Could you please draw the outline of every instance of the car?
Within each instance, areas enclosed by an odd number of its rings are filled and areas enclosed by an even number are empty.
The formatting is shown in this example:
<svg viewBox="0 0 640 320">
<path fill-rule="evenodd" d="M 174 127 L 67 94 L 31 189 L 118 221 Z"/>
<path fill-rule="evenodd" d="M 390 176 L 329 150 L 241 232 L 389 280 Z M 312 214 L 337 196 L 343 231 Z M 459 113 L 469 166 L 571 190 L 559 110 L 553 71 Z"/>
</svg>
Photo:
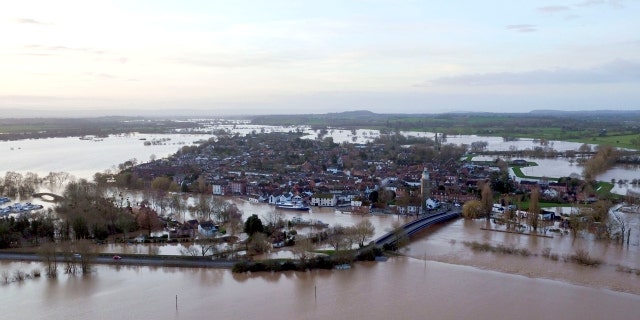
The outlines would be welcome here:
<svg viewBox="0 0 640 320">
<path fill-rule="evenodd" d="M 76 253 L 73 255 L 75 259 L 81 259 L 82 258 L 81 254 L 77 253 Z"/>
<path fill-rule="evenodd" d="M 114 255 L 113 258 L 113 260 L 117 261 L 122 259 L 122 257 L 118 255 Z"/>
</svg>

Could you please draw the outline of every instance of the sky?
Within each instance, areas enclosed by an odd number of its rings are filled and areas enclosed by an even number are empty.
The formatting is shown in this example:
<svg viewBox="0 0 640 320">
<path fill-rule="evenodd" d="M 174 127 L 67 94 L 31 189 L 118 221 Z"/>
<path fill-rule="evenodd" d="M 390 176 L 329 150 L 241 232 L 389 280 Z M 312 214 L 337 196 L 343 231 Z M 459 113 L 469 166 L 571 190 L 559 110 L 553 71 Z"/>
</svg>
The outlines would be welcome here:
<svg viewBox="0 0 640 320">
<path fill-rule="evenodd" d="M 17 112 L 65 112 L 160 113 L 170 110 L 201 110 L 211 114 L 297 114 L 368 110 L 379 113 L 433 113 L 475 111 L 496 112 L 525 112 L 541 109 L 568 110 L 640 110 L 640 0 L 510 1 L 408 1 L 364 0 L 264 1 L 128 0 L 124 1 L 22 0 L 18 1 L 0 0 L 0 116 Z"/>
</svg>

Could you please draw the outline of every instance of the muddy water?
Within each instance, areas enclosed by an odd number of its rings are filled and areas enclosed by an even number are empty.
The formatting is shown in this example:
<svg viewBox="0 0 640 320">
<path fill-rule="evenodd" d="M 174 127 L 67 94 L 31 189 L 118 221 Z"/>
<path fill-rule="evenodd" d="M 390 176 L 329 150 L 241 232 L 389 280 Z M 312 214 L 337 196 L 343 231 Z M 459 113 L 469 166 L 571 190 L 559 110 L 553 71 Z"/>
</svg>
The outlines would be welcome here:
<svg viewBox="0 0 640 320">
<path fill-rule="evenodd" d="M 640 296 L 578 286 L 556 281 L 530 278 L 467 267 L 407 258 L 395 258 L 383 263 L 359 263 L 349 270 L 334 271 L 293 272 L 270 274 L 236 275 L 227 270 L 131 267 L 98 266 L 93 274 L 86 276 L 73 276 L 61 275 L 55 280 L 40 278 L 0 286 L 0 298 L 4 302 L 3 319 L 188 319 L 204 318 L 232 319 L 467 319 L 636 319 L 640 308 Z M 1 263 L 2 270 L 15 269 L 32 269 L 36 264 L 16 263 Z"/>
<path fill-rule="evenodd" d="M 70 276 L 62 274 L 56 279 L 39 278 L 0 285 L 0 299 L 5 306 L 2 319 L 173 319 L 216 318 L 243 319 L 324 319 L 328 318 L 373 319 L 600 319 L 604 318 L 635 319 L 640 311 L 640 276 L 616 271 L 617 264 L 640 269 L 640 258 L 637 241 L 626 247 L 582 237 L 574 239 L 568 235 L 545 238 L 481 230 L 486 221 L 455 220 L 430 229 L 415 237 L 405 253 L 409 257 L 398 257 L 379 263 L 359 263 L 349 270 L 244 274 L 233 274 L 228 270 L 171 268 L 97 266 L 89 276 Z M 508 244 L 529 249 L 534 255 L 547 247 L 561 256 L 582 248 L 606 262 L 600 268 L 590 268 L 563 261 L 555 261 L 535 255 L 525 257 L 473 252 L 462 241 L 475 241 L 493 244 Z M 286 216 L 302 215 L 330 223 L 354 224 L 363 219 L 370 219 L 376 226 L 376 234 L 382 234 L 399 217 L 393 216 L 355 216 L 336 213 L 331 209 L 314 209 L 309 213 L 284 212 Z M 43 266 L 36 263 L 0 262 L 0 271 L 13 275 L 16 270 L 30 271 Z M 266 214 L 271 207 L 241 203 L 246 214 Z M 280 251 L 272 255 L 286 257 L 288 253 Z M 149 248 L 139 248 L 141 254 Z"/>
<path fill-rule="evenodd" d="M 493 231 L 481 230 L 488 225 L 484 220 L 472 221 L 462 219 L 443 224 L 417 235 L 406 249 L 405 254 L 420 259 L 434 260 L 449 263 L 467 265 L 530 277 L 561 280 L 580 285 L 640 294 L 640 276 L 618 271 L 619 265 L 640 270 L 640 249 L 637 229 L 632 230 L 630 245 L 625 246 L 609 241 L 594 240 L 587 234 L 575 238 L 568 234 L 562 235 L 555 234 L 550 237 L 539 237 Z M 529 250 L 531 255 L 526 257 L 496 253 L 476 252 L 463 243 L 472 241 L 490 244 L 494 246 L 501 244 Z M 563 257 L 574 254 L 578 250 L 586 250 L 591 257 L 602 259 L 603 264 L 598 268 L 588 267 L 565 261 Z M 552 253 L 558 254 L 558 260 L 553 260 L 540 255 L 545 248 L 550 248 Z M 488 228 L 502 228 L 489 223 Z"/>
</svg>

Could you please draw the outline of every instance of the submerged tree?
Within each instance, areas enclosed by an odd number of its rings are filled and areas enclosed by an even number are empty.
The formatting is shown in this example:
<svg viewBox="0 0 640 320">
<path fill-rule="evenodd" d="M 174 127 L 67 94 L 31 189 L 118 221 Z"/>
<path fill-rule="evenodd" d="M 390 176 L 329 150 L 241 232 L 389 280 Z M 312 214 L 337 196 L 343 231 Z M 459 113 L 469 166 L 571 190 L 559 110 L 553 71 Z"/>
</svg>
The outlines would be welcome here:
<svg viewBox="0 0 640 320">
<path fill-rule="evenodd" d="M 244 232 L 248 234 L 251 238 L 255 233 L 260 233 L 264 232 L 264 227 L 262 222 L 259 217 L 255 214 L 253 214 L 245 221 L 244 228 Z"/>
<path fill-rule="evenodd" d="M 539 202 L 539 192 L 538 188 L 534 188 L 531 192 L 529 207 L 528 221 L 531 228 L 535 231 L 537 231 L 539 220 L 540 207 Z"/>
<path fill-rule="evenodd" d="M 481 188 L 481 200 L 483 213 L 485 216 L 487 220 L 489 220 L 491 215 L 491 211 L 493 206 L 493 192 L 489 183 L 484 183 Z"/>
<path fill-rule="evenodd" d="M 469 219 L 475 219 L 483 215 L 483 205 L 481 201 L 477 200 L 471 200 L 465 202 L 462 208 L 462 214 L 464 218 Z"/>
<path fill-rule="evenodd" d="M 151 237 L 151 233 L 158 230 L 162 227 L 162 222 L 156 212 L 150 208 L 145 206 L 142 206 L 139 211 L 136 217 L 136 222 L 137 220 L 138 226 L 142 229 L 146 229 L 148 233 L 148 237 Z"/>
</svg>

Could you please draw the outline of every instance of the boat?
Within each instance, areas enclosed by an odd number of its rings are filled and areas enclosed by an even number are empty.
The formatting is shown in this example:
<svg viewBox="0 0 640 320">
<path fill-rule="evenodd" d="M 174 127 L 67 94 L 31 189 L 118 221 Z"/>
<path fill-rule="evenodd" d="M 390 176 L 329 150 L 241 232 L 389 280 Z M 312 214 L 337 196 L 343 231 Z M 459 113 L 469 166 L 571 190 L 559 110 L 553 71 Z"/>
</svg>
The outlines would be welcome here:
<svg viewBox="0 0 640 320">
<path fill-rule="evenodd" d="M 276 204 L 276 208 L 279 209 L 289 210 L 304 211 L 309 211 L 310 209 L 309 207 L 302 204 L 302 203 L 282 202 Z"/>
<path fill-rule="evenodd" d="M 351 265 L 349 264 L 338 264 L 340 265 L 336 265 L 335 264 L 334 269 L 341 270 L 346 270 L 351 268 Z"/>
<path fill-rule="evenodd" d="M 296 226 L 309 227 L 327 228 L 329 225 L 325 223 L 320 220 L 307 220 L 303 219 L 300 217 L 293 217 L 290 221 L 292 225 Z"/>
</svg>

